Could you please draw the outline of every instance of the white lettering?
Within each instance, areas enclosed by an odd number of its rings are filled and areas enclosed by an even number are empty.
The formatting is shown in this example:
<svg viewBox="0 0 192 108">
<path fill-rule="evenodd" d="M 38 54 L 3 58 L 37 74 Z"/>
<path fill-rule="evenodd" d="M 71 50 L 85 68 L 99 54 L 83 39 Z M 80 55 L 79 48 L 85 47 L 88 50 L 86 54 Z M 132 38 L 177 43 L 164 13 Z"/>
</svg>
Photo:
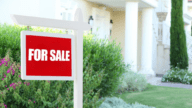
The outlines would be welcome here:
<svg viewBox="0 0 192 108">
<path fill-rule="evenodd" d="M 34 57 L 35 61 L 39 61 L 41 58 L 40 54 L 41 56 L 41 52 L 40 49 L 36 49 L 34 53 Z"/>
<path fill-rule="evenodd" d="M 66 51 L 66 61 L 71 61 L 67 58 L 71 55 L 69 55 L 70 51 Z"/>
<path fill-rule="evenodd" d="M 41 60 L 44 61 L 44 57 L 46 62 L 47 60 L 47 50 L 43 49 L 42 50 L 42 56 Z"/>
<path fill-rule="evenodd" d="M 60 50 L 57 50 L 56 59 L 57 62 L 59 58 L 59 61 L 61 61 L 61 54 Z"/>
<path fill-rule="evenodd" d="M 35 50 L 33 49 L 29 49 L 29 55 L 28 60 L 31 61 L 32 59 L 33 53 L 31 52 Z"/>
<path fill-rule="evenodd" d="M 65 61 L 64 54 L 64 50 L 62 50 L 62 61 Z"/>
<path fill-rule="evenodd" d="M 52 57 L 50 57 L 51 62 L 52 61 L 55 61 L 55 55 L 52 53 L 55 53 L 55 50 L 51 50 L 50 53 Z"/>
</svg>

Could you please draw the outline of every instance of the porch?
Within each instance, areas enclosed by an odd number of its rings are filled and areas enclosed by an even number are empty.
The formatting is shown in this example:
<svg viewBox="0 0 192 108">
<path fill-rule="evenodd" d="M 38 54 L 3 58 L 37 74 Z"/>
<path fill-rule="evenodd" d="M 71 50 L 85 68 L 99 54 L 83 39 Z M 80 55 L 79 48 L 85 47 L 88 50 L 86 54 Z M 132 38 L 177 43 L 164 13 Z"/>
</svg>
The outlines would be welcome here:
<svg viewBox="0 0 192 108">
<path fill-rule="evenodd" d="M 125 63 L 131 64 L 132 65 L 132 69 L 133 71 L 152 76 L 155 76 L 156 64 L 156 58 L 157 52 L 156 48 L 157 44 L 156 39 L 158 36 L 158 29 L 157 24 L 158 20 L 157 16 L 155 12 L 155 8 L 157 7 L 157 1 L 143 0 L 120 0 L 111 2 L 111 0 L 87 0 L 87 1 L 98 4 L 99 5 L 105 7 L 109 7 L 113 9 L 112 15 L 113 24 L 111 38 L 113 40 L 115 39 L 117 43 L 121 43 L 122 53 L 123 54 Z M 93 14 L 93 18 L 97 16 Z M 98 19 L 94 19 L 95 23 Z M 93 33 L 95 32 L 93 28 Z M 101 12 L 97 14 L 101 14 Z"/>
</svg>

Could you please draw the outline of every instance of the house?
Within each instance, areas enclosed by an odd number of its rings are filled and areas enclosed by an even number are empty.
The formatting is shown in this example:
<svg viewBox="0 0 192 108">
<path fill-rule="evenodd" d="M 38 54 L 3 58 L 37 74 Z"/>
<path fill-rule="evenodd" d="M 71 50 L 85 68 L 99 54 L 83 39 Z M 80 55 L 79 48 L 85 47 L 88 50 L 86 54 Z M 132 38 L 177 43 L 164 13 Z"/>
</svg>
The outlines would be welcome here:
<svg viewBox="0 0 192 108">
<path fill-rule="evenodd" d="M 0 7 L 0 17 L 0 23 L 5 23 L 13 24 L 9 14 L 15 14 L 48 18 L 68 20 L 73 20 L 75 10 L 80 7 L 83 13 L 84 21 L 92 25 L 92 32 L 98 36 L 97 38 L 113 40 L 116 40 L 117 44 L 121 43 L 122 53 L 123 54 L 125 63 L 128 63 L 132 65 L 132 70 L 137 71 L 141 73 L 146 75 L 153 76 L 160 74 L 165 74 L 166 70 L 170 68 L 169 63 L 170 65 L 169 53 L 170 55 L 170 36 L 171 4 L 171 0 L 16 0 L 1 0 Z M 184 21 L 187 40 L 187 44 L 190 61 L 189 62 L 189 69 L 192 70 L 192 40 L 191 36 L 192 4 L 192 0 L 183 0 L 183 17 Z"/>
</svg>

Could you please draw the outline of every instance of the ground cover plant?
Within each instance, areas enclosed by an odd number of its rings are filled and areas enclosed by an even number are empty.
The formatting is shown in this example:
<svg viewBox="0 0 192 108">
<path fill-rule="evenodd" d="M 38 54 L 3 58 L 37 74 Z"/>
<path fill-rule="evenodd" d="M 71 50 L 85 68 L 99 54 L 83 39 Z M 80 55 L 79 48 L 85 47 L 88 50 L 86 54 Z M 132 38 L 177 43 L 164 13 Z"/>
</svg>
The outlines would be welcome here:
<svg viewBox="0 0 192 108">
<path fill-rule="evenodd" d="M 184 69 L 181 69 L 177 67 L 175 68 L 173 68 L 167 71 L 162 78 L 162 82 L 174 82 L 186 84 L 192 84 L 192 72 L 188 70 Z"/>
<path fill-rule="evenodd" d="M 107 97 L 104 102 L 103 102 L 99 108 L 156 108 L 154 107 L 153 107 L 145 105 L 140 104 L 137 102 L 134 103 L 136 104 L 129 104 L 125 102 L 120 98 L 114 97 Z"/>
<path fill-rule="evenodd" d="M 140 92 L 144 90 L 147 86 L 147 80 L 144 75 L 140 74 L 141 73 L 134 72 L 130 70 L 130 67 L 128 67 L 127 69 L 126 67 L 126 72 L 119 78 L 120 82 L 121 82 L 118 88 L 118 93 L 121 93 L 125 91 L 140 91 Z"/>
<path fill-rule="evenodd" d="M 156 108 L 192 108 L 192 90 L 190 89 L 178 88 L 170 87 L 166 87 L 158 86 L 148 85 L 146 90 L 145 90 L 141 92 L 138 91 L 134 92 L 125 92 L 121 94 L 118 94 L 114 95 L 115 97 L 123 99 L 126 103 L 134 104 L 136 102 L 141 103 L 148 106 L 152 106 Z"/>
</svg>

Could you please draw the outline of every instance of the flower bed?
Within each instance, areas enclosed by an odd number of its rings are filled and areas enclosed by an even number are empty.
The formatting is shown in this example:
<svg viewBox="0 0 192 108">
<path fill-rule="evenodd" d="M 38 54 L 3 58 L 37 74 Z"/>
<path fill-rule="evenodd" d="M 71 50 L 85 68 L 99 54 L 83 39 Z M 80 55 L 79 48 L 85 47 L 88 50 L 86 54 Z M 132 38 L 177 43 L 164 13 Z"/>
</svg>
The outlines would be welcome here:
<svg viewBox="0 0 192 108">
<path fill-rule="evenodd" d="M 42 108 L 46 107 L 47 108 L 54 108 L 52 107 L 59 108 L 72 108 L 73 106 L 73 82 L 71 81 L 42 81 L 30 80 L 24 81 L 26 80 L 21 80 L 21 67 L 19 63 L 14 62 L 12 58 L 10 56 L 11 54 L 9 49 L 5 57 L 1 59 L 0 57 L 0 79 L 1 77 L 0 84 L 0 105 L 1 107 L 10 108 Z M 96 91 L 98 92 L 93 92 L 93 89 L 100 85 L 101 82 L 104 75 L 105 75 L 103 71 L 99 71 L 94 74 L 92 74 L 94 71 L 91 66 L 88 62 L 89 57 L 88 57 L 83 61 L 89 65 L 85 67 L 86 68 L 83 74 L 83 100 L 83 106 L 84 108 L 88 108 L 92 107 L 95 108 L 101 104 L 104 100 L 102 100 L 98 101 L 99 97 L 100 90 Z"/>
<path fill-rule="evenodd" d="M 184 69 L 180 69 L 177 67 L 175 68 L 174 68 L 170 70 L 168 70 L 164 76 L 163 75 L 162 82 L 177 82 L 185 84 L 192 84 L 192 72 Z"/>
</svg>

